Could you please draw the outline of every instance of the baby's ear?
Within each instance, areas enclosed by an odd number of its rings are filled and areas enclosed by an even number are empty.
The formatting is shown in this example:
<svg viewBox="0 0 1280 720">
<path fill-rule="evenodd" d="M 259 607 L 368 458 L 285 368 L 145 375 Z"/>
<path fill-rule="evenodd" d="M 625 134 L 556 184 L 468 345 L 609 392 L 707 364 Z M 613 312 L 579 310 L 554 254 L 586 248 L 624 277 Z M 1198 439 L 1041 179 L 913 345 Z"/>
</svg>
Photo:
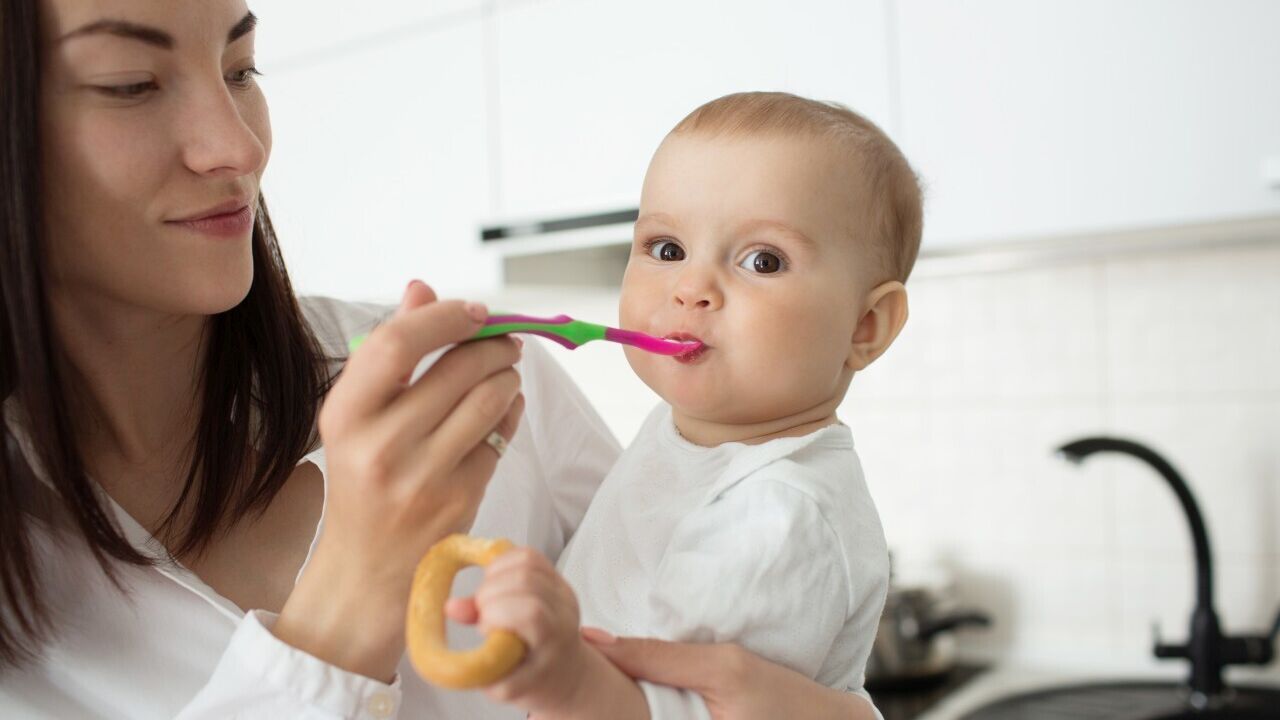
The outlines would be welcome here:
<svg viewBox="0 0 1280 720">
<path fill-rule="evenodd" d="M 897 337 L 908 317 L 907 293 L 904 284 L 898 281 L 889 281 L 875 287 L 867 296 L 866 309 L 860 319 L 853 335 L 846 366 L 857 372 L 866 368 L 884 352 Z"/>
</svg>

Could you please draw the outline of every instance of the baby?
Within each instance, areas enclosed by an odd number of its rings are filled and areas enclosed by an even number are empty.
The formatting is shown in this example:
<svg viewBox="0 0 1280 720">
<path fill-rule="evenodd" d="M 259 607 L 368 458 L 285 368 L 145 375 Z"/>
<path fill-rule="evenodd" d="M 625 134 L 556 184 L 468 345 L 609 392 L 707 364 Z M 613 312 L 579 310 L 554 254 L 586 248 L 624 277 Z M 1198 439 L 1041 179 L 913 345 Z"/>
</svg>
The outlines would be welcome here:
<svg viewBox="0 0 1280 720">
<path fill-rule="evenodd" d="M 579 635 L 579 623 L 612 633 L 697 642 L 732 642 L 833 688 L 859 690 L 888 585 L 888 558 L 881 526 L 848 429 L 835 415 L 852 378 L 886 351 L 907 320 L 906 279 L 915 259 L 922 231 L 921 193 L 916 177 L 897 147 L 873 123 L 842 107 L 779 93 L 746 93 L 723 97 L 699 107 L 672 130 L 650 161 L 619 305 L 621 326 L 661 337 L 700 340 L 702 349 L 674 359 L 627 348 L 631 368 L 663 399 L 603 483 L 554 571 L 546 560 L 528 549 L 510 553 L 491 564 L 474 599 L 481 629 L 510 628 L 528 643 L 528 658 L 508 679 L 489 689 L 490 696 L 545 718 L 709 717 L 700 695 L 630 680 Z"/>
</svg>

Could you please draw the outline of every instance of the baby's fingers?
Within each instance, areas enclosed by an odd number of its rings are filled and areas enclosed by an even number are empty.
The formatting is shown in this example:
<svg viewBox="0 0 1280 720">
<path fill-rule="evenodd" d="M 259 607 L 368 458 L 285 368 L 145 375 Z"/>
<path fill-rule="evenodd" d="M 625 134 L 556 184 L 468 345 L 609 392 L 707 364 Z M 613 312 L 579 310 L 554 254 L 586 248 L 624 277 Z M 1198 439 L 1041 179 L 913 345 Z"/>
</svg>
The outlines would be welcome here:
<svg viewBox="0 0 1280 720">
<path fill-rule="evenodd" d="M 554 573 L 554 568 L 548 559 L 541 553 L 529 547 L 516 547 L 494 559 L 486 568 L 485 573 L 486 577 L 493 575 L 522 570 L 534 573 Z"/>
<path fill-rule="evenodd" d="M 484 693 L 489 699 L 499 703 L 514 704 L 521 704 L 521 699 L 526 698 L 542 685 L 543 676 L 546 671 L 542 663 L 535 662 L 532 658 L 527 658 L 502 680 L 484 689 Z"/>
<path fill-rule="evenodd" d="M 444 609 L 446 617 L 455 622 L 467 625 L 474 625 L 478 621 L 479 611 L 473 598 L 451 598 L 447 601 Z"/>
<path fill-rule="evenodd" d="M 480 611 L 483 624 L 489 616 L 490 606 L 509 596 L 530 596 L 548 604 L 554 603 L 558 597 L 557 588 L 559 578 L 549 563 L 544 560 L 539 564 L 537 552 L 526 548 L 516 548 L 494 559 L 484 570 L 484 579 L 475 593 L 475 601 Z"/>
<path fill-rule="evenodd" d="M 477 595 L 477 606 L 479 610 L 478 626 L 481 631 L 487 633 L 497 629 L 504 629 L 514 633 L 534 649 L 540 646 L 553 636 L 556 618 L 552 609 L 544 599 L 532 593 L 518 591 L 484 596 Z"/>
</svg>

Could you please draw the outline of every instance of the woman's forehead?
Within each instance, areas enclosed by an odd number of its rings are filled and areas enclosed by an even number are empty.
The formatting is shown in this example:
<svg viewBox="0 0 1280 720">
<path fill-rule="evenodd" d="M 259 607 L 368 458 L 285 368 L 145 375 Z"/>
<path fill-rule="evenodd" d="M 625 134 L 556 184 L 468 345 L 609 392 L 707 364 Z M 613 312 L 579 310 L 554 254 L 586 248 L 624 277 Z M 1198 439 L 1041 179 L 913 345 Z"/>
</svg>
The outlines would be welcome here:
<svg viewBox="0 0 1280 720">
<path fill-rule="evenodd" d="M 134 26 L 138 29 L 159 31 L 159 36 L 167 36 L 175 46 L 185 43 L 220 42 L 227 37 L 227 33 L 245 18 L 249 11 L 245 0 L 41 0 L 41 21 L 47 40 L 61 43 L 65 38 L 93 34 L 112 34 L 113 28 Z"/>
</svg>

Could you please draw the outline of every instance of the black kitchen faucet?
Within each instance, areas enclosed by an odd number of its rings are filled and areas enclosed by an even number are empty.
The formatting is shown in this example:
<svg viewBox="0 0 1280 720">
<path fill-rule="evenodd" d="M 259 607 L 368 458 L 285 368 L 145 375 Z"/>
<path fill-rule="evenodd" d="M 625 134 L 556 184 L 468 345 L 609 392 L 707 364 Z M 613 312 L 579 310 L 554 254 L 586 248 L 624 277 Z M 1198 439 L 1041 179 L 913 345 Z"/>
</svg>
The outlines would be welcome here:
<svg viewBox="0 0 1280 720">
<path fill-rule="evenodd" d="M 1059 448 L 1059 455 L 1077 464 L 1096 452 L 1116 452 L 1133 456 L 1153 467 L 1167 482 L 1176 495 L 1188 521 L 1194 546 L 1196 581 L 1196 602 L 1192 614 L 1189 639 L 1186 644 L 1176 645 L 1164 644 L 1157 636 L 1153 654 L 1160 658 L 1182 658 L 1190 661 L 1191 671 L 1189 682 L 1191 693 L 1190 703 L 1198 710 L 1214 705 L 1224 695 L 1223 668 L 1229 665 L 1244 664 L 1266 665 L 1273 660 L 1275 639 L 1280 633 L 1280 614 L 1269 634 L 1256 635 L 1226 636 L 1222 633 L 1213 602 L 1213 570 L 1209 539 L 1200 510 L 1188 486 L 1169 462 L 1148 447 L 1132 441 L 1107 437 L 1089 437 L 1069 443 Z"/>
</svg>

